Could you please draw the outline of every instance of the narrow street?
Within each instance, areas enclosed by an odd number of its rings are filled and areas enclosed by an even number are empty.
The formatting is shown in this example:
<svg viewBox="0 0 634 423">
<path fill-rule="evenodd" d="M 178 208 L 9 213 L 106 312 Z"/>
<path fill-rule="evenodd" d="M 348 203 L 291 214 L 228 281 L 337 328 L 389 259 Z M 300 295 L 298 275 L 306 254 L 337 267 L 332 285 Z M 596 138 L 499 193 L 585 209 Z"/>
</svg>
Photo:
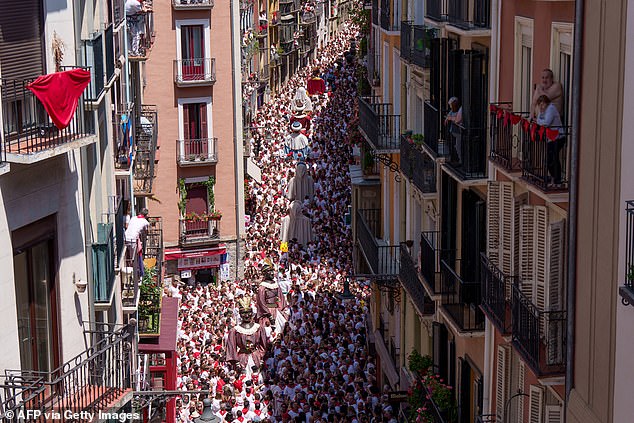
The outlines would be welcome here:
<svg viewBox="0 0 634 423">
<path fill-rule="evenodd" d="M 275 422 L 338 422 L 397 421 L 377 382 L 374 360 L 368 353 L 365 320 L 369 287 L 351 284 L 353 299 L 343 300 L 338 296 L 352 270 L 352 244 L 350 227 L 346 225 L 345 214 L 351 201 L 348 169 L 352 148 L 348 138 L 347 124 L 353 118 L 357 85 L 355 75 L 357 57 L 347 53 L 357 33 L 356 29 L 345 26 L 334 41 L 317 56 L 322 59 L 314 66 L 329 82 L 327 92 L 309 97 L 303 91 L 314 69 L 302 69 L 286 86 L 282 93 L 261 108 L 254 120 L 258 133 L 252 141 L 252 156 L 262 171 L 262 184 L 250 180 L 246 189 L 248 222 L 244 280 L 212 286 L 184 288 L 174 295 L 181 295 L 178 348 L 180 356 L 177 388 L 181 390 L 211 390 L 211 411 L 224 422 L 270 421 Z M 203 396 L 192 398 L 177 399 L 178 422 L 191 422 L 203 413 Z"/>
</svg>

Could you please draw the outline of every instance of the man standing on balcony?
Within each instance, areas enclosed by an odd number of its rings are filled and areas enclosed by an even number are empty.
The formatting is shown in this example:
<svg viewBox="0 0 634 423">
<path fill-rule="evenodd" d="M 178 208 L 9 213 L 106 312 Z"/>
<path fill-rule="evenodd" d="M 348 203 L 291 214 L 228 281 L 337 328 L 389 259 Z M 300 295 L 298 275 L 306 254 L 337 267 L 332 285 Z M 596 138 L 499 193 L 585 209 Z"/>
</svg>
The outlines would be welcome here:
<svg viewBox="0 0 634 423">
<path fill-rule="evenodd" d="M 133 260 L 138 257 L 141 265 L 139 269 L 143 269 L 142 262 L 143 259 L 142 254 L 142 250 L 141 235 L 146 231 L 149 226 L 147 218 L 149 212 L 147 208 L 143 208 L 138 215 L 131 218 L 128 224 L 128 226 L 125 232 L 126 250 L 126 256 L 128 260 Z"/>
<path fill-rule="evenodd" d="M 143 14 L 149 10 L 143 5 L 142 0 L 126 0 L 125 7 L 128 29 L 129 33 L 128 38 L 131 42 L 128 43 L 129 55 L 134 56 L 141 56 L 140 47 L 140 41 L 143 34 Z"/>
<path fill-rule="evenodd" d="M 554 75 L 552 69 L 544 69 L 541 74 L 541 82 L 537 84 L 534 93 L 531 104 L 530 116 L 530 120 L 533 120 L 540 112 L 538 109 L 538 98 L 544 95 L 548 97 L 557 110 L 560 116 L 562 116 L 563 102 L 563 88 L 560 82 L 554 82 Z"/>
</svg>

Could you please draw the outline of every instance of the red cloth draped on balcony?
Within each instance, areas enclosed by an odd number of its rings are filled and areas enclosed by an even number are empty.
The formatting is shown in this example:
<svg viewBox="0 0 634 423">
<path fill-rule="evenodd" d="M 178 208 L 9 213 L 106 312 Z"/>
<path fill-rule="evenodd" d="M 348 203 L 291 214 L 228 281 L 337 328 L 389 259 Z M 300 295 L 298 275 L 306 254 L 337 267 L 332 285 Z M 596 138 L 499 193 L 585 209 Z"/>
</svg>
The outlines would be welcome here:
<svg viewBox="0 0 634 423">
<path fill-rule="evenodd" d="M 307 91 L 309 95 L 322 94 L 326 91 L 325 81 L 321 78 L 317 77 L 316 77 L 309 79 L 307 82 Z"/>
<path fill-rule="evenodd" d="M 33 92 L 43 105 L 48 114 L 58 129 L 62 130 L 68 126 L 74 115 L 78 104 L 78 100 L 90 81 L 90 72 L 84 69 L 79 68 L 66 71 L 43 75 L 38 78 L 26 87 Z"/>
</svg>

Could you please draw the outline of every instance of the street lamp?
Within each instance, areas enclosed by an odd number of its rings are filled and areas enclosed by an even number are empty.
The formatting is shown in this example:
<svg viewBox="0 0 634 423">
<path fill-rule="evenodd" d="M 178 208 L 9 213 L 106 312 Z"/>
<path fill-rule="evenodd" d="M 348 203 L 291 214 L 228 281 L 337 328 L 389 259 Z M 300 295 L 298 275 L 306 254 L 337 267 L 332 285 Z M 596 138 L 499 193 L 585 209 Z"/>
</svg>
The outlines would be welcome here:
<svg viewBox="0 0 634 423">
<path fill-rule="evenodd" d="M 518 390 L 518 392 L 509 398 L 506 402 L 504 408 L 504 417 L 503 421 L 508 423 L 507 414 L 508 416 L 508 409 L 511 402 L 514 398 L 521 396 L 529 397 L 529 395 L 525 393 L 524 393 L 520 390 Z"/>
<path fill-rule="evenodd" d="M 194 423 L 219 423 L 220 419 L 212 412 L 211 405 L 212 401 L 208 398 L 203 400 L 203 412 L 201 416 L 194 420 Z"/>
</svg>

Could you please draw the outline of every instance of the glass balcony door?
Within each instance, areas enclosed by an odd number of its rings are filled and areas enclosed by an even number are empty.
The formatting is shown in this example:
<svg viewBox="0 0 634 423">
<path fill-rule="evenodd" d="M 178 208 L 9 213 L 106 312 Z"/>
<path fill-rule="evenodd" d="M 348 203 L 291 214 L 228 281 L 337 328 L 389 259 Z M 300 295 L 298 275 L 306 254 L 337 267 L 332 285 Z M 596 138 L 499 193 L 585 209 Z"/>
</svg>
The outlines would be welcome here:
<svg viewBox="0 0 634 423">
<path fill-rule="evenodd" d="M 204 79 L 206 74 L 205 69 L 205 57 L 203 37 L 203 25 L 181 26 L 181 31 L 182 77 L 183 81 L 191 81 Z"/>
</svg>

